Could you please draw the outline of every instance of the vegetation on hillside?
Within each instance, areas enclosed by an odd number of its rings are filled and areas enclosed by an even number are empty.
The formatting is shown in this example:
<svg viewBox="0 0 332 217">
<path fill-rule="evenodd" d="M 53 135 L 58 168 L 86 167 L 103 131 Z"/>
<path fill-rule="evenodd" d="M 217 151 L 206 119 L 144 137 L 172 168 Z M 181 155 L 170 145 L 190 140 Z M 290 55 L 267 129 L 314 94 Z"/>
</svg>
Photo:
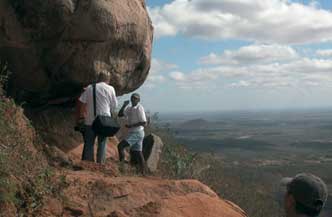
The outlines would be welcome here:
<svg viewBox="0 0 332 217">
<path fill-rule="evenodd" d="M 3 89 L 9 73 L 5 63 L 1 62 L 0 77 L 0 216 L 14 216 L 14 212 L 19 216 L 34 216 L 43 203 L 43 199 L 48 195 L 51 195 L 56 192 L 51 180 L 53 175 L 52 169 L 48 165 L 46 160 L 41 150 L 41 145 L 42 141 L 39 139 L 29 121 L 25 116 L 21 107 L 15 104 L 13 100 L 6 97 Z"/>
<path fill-rule="evenodd" d="M 313 173 L 321 177 L 330 187 L 332 174 L 331 168 L 332 164 L 329 146 L 324 149 L 317 145 L 301 147 L 301 149 L 288 149 L 288 151 L 281 152 L 280 147 L 272 144 L 269 145 L 273 148 L 266 148 L 266 146 L 249 139 L 242 140 L 222 139 L 216 139 L 212 145 L 210 137 L 226 137 L 230 134 L 240 134 L 244 131 L 224 131 L 219 129 L 213 128 L 213 124 L 209 125 L 209 129 L 194 131 L 196 128 L 191 131 L 187 131 L 181 134 L 175 134 L 174 128 L 171 128 L 171 124 L 158 125 L 159 120 L 156 117 L 156 123 L 153 127 L 157 134 L 161 136 L 165 144 L 165 150 L 162 155 L 161 168 L 167 168 L 162 172 L 167 176 L 185 178 L 192 178 L 197 179 L 209 186 L 222 197 L 233 202 L 238 205 L 252 217 L 279 217 L 284 216 L 282 203 L 283 195 L 283 190 L 280 185 L 281 178 L 286 177 L 290 177 L 302 172 Z M 177 170 L 180 161 L 187 162 L 184 170 Z M 293 140 L 287 134 L 283 140 Z M 175 171 L 186 171 L 179 174 Z M 265 131 L 259 131 L 260 133 L 269 131 L 266 128 Z M 320 136 L 322 131 L 317 131 Z M 287 128 L 283 130 L 289 133 Z M 207 133 L 213 132 L 212 136 Z M 265 141 L 269 142 L 268 136 Z M 221 124 L 217 126 L 226 127 Z M 199 152 L 195 154 L 192 150 Z M 252 130 L 252 126 L 247 129 Z M 331 208 L 331 203 L 327 207 Z M 188 150 L 186 147 L 193 148 Z M 309 135 L 303 135 L 304 138 Z M 173 153 L 170 157 L 169 153 Z M 327 214 L 324 216 L 331 216 Z M 293 130 L 297 132 L 295 128 Z"/>
<path fill-rule="evenodd" d="M 278 217 L 282 216 L 282 211 L 275 198 L 271 198 L 270 192 L 275 192 L 278 186 L 268 185 L 265 184 L 267 180 L 263 180 L 257 184 L 257 181 L 264 171 L 254 168 L 249 168 L 246 166 L 238 166 L 226 165 L 222 158 L 216 155 L 204 153 L 194 153 L 185 148 L 184 144 L 179 144 L 175 138 L 170 128 L 166 126 L 162 127 L 158 125 L 158 117 L 156 116 L 152 119 L 151 130 L 161 137 L 165 145 L 160 164 L 160 172 L 162 176 L 170 178 L 188 178 L 197 179 L 209 186 L 222 197 L 235 203 L 247 212 L 249 216 L 258 217 L 268 216 L 273 217 Z"/>
</svg>

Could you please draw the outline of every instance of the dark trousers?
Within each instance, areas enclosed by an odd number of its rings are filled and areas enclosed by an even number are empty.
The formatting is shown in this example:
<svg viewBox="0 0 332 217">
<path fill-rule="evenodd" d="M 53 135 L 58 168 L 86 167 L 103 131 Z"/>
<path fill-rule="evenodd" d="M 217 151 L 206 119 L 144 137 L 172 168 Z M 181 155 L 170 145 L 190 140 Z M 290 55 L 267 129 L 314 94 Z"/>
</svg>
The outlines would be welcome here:
<svg viewBox="0 0 332 217">
<path fill-rule="evenodd" d="M 84 145 L 82 155 L 82 160 L 95 162 L 94 161 L 94 145 L 96 137 L 98 137 L 97 159 L 97 163 L 104 163 L 105 161 L 106 155 L 107 141 L 107 137 L 97 136 L 94 131 L 93 131 L 91 126 L 86 126 L 84 133 Z"/>
<path fill-rule="evenodd" d="M 142 174 L 146 174 L 145 173 L 146 168 L 145 161 L 142 151 L 138 151 L 130 150 L 130 164 L 138 167 L 137 168 Z M 119 158 L 120 162 L 123 161 L 124 161 L 125 154 L 124 153 L 124 149 L 130 146 L 125 140 L 123 140 L 119 143 L 118 148 Z"/>
</svg>

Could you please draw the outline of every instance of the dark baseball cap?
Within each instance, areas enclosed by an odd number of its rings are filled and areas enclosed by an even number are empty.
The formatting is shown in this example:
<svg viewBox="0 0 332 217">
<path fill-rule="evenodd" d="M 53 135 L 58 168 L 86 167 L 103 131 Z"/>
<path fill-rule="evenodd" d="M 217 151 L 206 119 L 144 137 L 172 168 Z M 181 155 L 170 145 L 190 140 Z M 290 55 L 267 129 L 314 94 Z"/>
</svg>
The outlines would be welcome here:
<svg viewBox="0 0 332 217">
<path fill-rule="evenodd" d="M 323 206 L 324 206 L 328 196 L 328 190 L 326 185 L 323 180 L 316 176 L 312 174 L 306 173 L 301 173 L 292 178 L 284 178 L 281 180 L 282 184 L 286 185 L 287 189 L 287 192 L 291 194 L 294 198 L 296 202 L 300 203 L 306 207 L 315 210 L 321 210 Z"/>
</svg>

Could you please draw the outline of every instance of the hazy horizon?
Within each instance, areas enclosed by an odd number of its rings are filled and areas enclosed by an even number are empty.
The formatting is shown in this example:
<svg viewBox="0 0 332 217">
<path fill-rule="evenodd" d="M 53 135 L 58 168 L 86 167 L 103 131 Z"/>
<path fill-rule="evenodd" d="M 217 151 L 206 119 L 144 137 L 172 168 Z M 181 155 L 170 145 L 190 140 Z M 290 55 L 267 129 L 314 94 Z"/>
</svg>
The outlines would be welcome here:
<svg viewBox="0 0 332 217">
<path fill-rule="evenodd" d="M 325 107 L 299 107 L 279 108 L 266 108 L 246 109 L 234 109 L 216 110 L 212 109 L 208 110 L 209 109 L 203 110 L 168 110 L 154 111 L 148 110 L 148 112 L 156 113 L 171 114 L 187 114 L 194 113 L 192 114 L 199 113 L 207 113 L 205 112 L 212 113 L 223 113 L 242 112 L 246 112 L 250 113 L 255 112 L 304 112 L 309 111 L 313 112 L 314 111 L 318 112 L 327 111 L 331 111 L 332 113 L 332 106 L 329 106 Z"/>
<path fill-rule="evenodd" d="M 294 120 L 294 121 L 311 119 L 316 121 L 316 117 L 320 118 L 324 117 L 323 120 L 332 122 L 332 108 L 314 108 L 310 109 L 287 109 L 279 110 L 275 109 L 255 110 L 239 110 L 217 111 L 186 111 L 164 112 L 157 112 L 158 119 L 156 123 L 162 124 L 171 123 L 183 123 L 189 121 L 198 119 L 202 119 L 211 123 L 216 122 L 227 120 L 229 121 L 234 120 L 244 119 L 251 120 L 263 120 L 267 121 L 272 120 Z M 151 116 L 155 114 L 154 112 L 148 112 Z"/>
</svg>

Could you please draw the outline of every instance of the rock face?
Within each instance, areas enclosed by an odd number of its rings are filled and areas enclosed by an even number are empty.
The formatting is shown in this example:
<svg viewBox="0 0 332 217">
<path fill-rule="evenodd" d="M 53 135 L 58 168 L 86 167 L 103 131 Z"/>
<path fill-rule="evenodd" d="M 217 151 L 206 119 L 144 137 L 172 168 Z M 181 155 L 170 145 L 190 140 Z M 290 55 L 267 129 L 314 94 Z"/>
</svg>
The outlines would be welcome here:
<svg viewBox="0 0 332 217">
<path fill-rule="evenodd" d="M 46 99 L 61 97 L 72 97 L 79 93 L 82 87 L 94 81 L 101 70 L 107 70 L 110 74 L 111 83 L 119 95 L 133 91 L 143 83 L 147 76 L 150 66 L 153 29 L 143 0 L 5 0 L 1 0 L 0 5 L 0 57 L 6 59 L 9 63 L 10 68 L 13 73 L 11 92 L 18 97 L 22 97 L 26 100 L 32 98 L 39 102 Z"/>
<path fill-rule="evenodd" d="M 178 180 L 180 181 L 165 180 L 151 177 L 147 178 L 133 177 L 107 177 L 104 175 L 93 172 L 85 171 L 77 171 L 65 173 L 65 181 L 68 187 L 63 191 L 63 196 L 68 199 L 64 204 L 62 213 L 69 212 L 63 216 L 87 216 L 110 217 L 208 217 L 246 217 L 246 214 L 237 206 L 231 202 L 220 199 L 210 188 L 195 180 Z M 39 216 L 52 216 L 49 211 L 53 206 L 50 204 Z"/>
<path fill-rule="evenodd" d="M 114 137 L 110 139 L 107 150 L 107 160 L 106 164 L 102 166 L 92 163 L 79 161 L 82 150 L 82 145 L 81 145 L 67 153 L 74 162 L 79 165 L 82 169 L 78 171 L 74 171 L 65 169 L 60 172 L 62 180 L 66 187 L 62 190 L 61 195 L 67 200 L 54 199 L 44 203 L 45 205 L 40 211 L 37 216 L 43 217 L 62 216 L 66 217 L 77 216 L 87 217 L 91 216 L 106 217 L 210 217 L 247 217 L 244 211 L 236 205 L 231 202 L 224 200 L 208 187 L 196 180 L 166 180 L 156 177 L 120 176 L 117 166 L 118 159 L 116 146 L 118 142 Z M 155 136 L 148 137 L 156 143 L 159 137 Z"/>
<path fill-rule="evenodd" d="M 161 139 L 161 138 L 154 134 L 152 134 L 145 137 L 143 143 L 143 154 L 147 164 L 148 169 L 152 172 L 156 172 L 156 170 L 157 170 L 160 157 L 164 145 Z"/>
</svg>

